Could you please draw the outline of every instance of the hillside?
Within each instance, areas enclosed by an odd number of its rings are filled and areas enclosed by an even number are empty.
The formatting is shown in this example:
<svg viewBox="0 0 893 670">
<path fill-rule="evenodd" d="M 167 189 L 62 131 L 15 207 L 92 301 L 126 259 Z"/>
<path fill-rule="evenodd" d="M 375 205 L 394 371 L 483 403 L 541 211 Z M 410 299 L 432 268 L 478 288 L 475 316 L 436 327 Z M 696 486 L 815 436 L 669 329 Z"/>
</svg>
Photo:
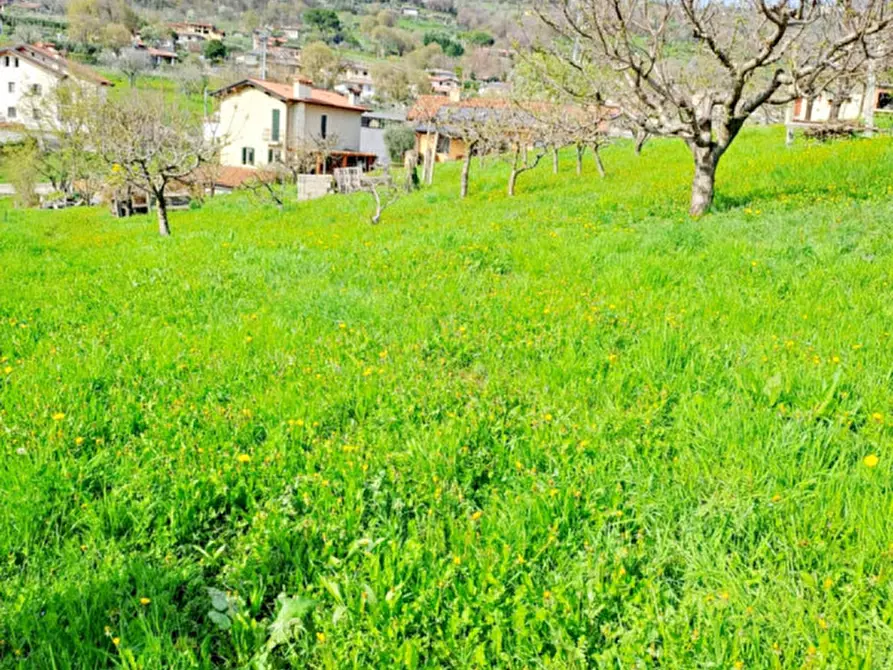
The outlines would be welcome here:
<svg viewBox="0 0 893 670">
<path fill-rule="evenodd" d="M 686 216 L 691 159 L 681 143 L 653 141 L 638 158 L 627 143 L 605 150 L 608 178 L 600 181 L 589 158 L 580 178 L 567 154 L 556 177 L 545 164 L 521 177 L 516 198 L 505 197 L 505 164 L 474 165 L 470 199 L 457 201 L 459 165 L 438 166 L 436 186 L 400 200 L 372 227 L 369 196 L 334 197 L 275 210 L 234 194 L 172 217 L 173 238 L 159 239 L 152 219 L 119 221 L 96 209 L 21 213 L 0 202 L 0 641 L 0 668 L 29 667 L 242 667 L 253 659 L 270 667 L 767 667 L 882 667 L 893 655 L 890 555 L 893 406 L 891 140 L 784 147 L 780 129 L 746 131 L 720 166 L 717 212 L 694 222 Z"/>
</svg>

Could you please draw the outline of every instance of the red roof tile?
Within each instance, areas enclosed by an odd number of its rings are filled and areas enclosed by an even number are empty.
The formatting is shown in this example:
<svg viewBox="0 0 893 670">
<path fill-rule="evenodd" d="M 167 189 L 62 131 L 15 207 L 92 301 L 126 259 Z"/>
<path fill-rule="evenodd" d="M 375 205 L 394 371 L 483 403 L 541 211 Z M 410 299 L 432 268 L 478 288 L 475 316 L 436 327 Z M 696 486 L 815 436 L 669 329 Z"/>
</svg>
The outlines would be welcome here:
<svg viewBox="0 0 893 670">
<path fill-rule="evenodd" d="M 104 86 L 113 86 L 114 84 L 88 67 L 65 58 L 51 46 L 40 44 L 21 44 L 16 46 L 0 48 L 0 53 L 10 53 L 23 58 L 46 70 L 62 77 L 73 76 L 78 78 L 90 80 Z"/>
<path fill-rule="evenodd" d="M 360 112 L 366 112 L 367 108 L 357 105 L 351 104 L 348 98 L 337 93 L 317 88 L 311 88 L 310 97 L 299 98 L 294 95 L 294 87 L 291 85 L 253 78 L 249 78 L 218 90 L 213 95 L 225 95 L 245 86 L 252 86 L 266 91 L 287 102 L 302 102 Z"/>
</svg>

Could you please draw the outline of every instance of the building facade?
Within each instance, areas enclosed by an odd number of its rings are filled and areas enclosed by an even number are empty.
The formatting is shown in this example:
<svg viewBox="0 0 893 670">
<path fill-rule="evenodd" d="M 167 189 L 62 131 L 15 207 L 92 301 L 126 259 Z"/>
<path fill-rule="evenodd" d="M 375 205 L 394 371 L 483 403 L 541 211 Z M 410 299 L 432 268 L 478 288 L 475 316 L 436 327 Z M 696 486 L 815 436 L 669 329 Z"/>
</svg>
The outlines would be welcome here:
<svg viewBox="0 0 893 670">
<path fill-rule="evenodd" d="M 61 81 L 71 80 L 100 89 L 111 86 L 110 82 L 84 66 L 72 63 L 50 48 L 39 45 L 20 45 L 0 48 L 0 123 L 15 124 L 30 128 L 39 127 L 39 114 L 46 109 L 45 98 Z"/>
<path fill-rule="evenodd" d="M 256 168 L 280 162 L 287 157 L 289 151 L 315 146 L 324 148 L 333 166 L 371 166 L 376 155 L 360 151 L 361 118 L 366 109 L 347 97 L 328 91 L 316 88 L 306 79 L 299 79 L 293 84 L 284 84 L 256 79 L 246 79 L 214 92 L 220 101 L 218 134 L 226 139 L 221 155 L 221 163 L 225 166 Z"/>
</svg>

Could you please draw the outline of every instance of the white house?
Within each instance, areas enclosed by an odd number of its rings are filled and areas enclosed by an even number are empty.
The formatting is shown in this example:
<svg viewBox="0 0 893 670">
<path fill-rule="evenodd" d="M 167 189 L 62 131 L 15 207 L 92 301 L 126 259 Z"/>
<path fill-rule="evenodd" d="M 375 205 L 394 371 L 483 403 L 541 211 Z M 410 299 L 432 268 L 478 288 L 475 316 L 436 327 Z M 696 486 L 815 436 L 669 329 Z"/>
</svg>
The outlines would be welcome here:
<svg viewBox="0 0 893 670">
<path fill-rule="evenodd" d="M 375 162 L 375 154 L 360 151 L 361 118 L 366 109 L 351 99 L 334 92 L 313 87 L 309 80 L 300 77 L 291 85 L 251 78 L 237 82 L 213 93 L 220 99 L 218 133 L 225 138 L 225 145 L 221 153 L 221 162 L 223 166 L 260 167 L 282 160 L 290 149 L 311 145 L 325 144 L 330 163 L 318 169 L 325 171 L 330 167 L 343 167 L 359 165 L 368 168 Z"/>
<path fill-rule="evenodd" d="M 346 62 L 338 83 L 334 88 L 337 91 L 345 95 L 353 93 L 358 96 L 361 101 L 367 101 L 372 99 L 375 95 L 375 87 L 370 67 L 364 63 Z"/>
<path fill-rule="evenodd" d="M 70 62 L 53 49 L 39 45 L 19 45 L 0 48 L 0 122 L 18 124 L 33 128 L 38 125 L 35 115 L 43 107 L 39 102 L 61 81 L 70 79 L 103 89 L 113 84 L 86 67 Z"/>
<path fill-rule="evenodd" d="M 893 87 L 887 86 L 873 87 L 873 97 L 870 93 L 867 98 L 863 91 L 855 91 L 839 101 L 837 117 L 837 121 L 856 121 L 866 117 L 870 112 L 893 113 Z M 801 97 L 794 100 L 788 112 L 788 121 L 807 123 L 827 122 L 831 117 L 834 104 L 833 97 L 825 92 L 810 99 Z"/>
</svg>

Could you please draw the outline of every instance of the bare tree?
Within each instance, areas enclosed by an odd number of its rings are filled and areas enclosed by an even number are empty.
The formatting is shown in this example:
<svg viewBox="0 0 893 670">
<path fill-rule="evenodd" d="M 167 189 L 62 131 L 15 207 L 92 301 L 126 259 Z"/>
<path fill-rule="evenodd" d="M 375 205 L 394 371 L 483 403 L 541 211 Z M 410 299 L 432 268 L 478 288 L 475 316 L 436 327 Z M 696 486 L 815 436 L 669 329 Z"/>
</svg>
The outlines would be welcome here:
<svg viewBox="0 0 893 670">
<path fill-rule="evenodd" d="M 159 95 L 134 90 L 127 96 L 119 100 L 106 102 L 92 121 L 91 136 L 98 154 L 116 178 L 129 187 L 141 190 L 156 201 L 159 232 L 162 236 L 170 235 L 167 206 L 168 187 L 173 183 L 183 183 L 204 164 L 217 159 L 219 142 L 205 137 L 202 119 Z"/>
<path fill-rule="evenodd" d="M 510 168 L 507 193 L 510 197 L 515 195 L 517 181 L 520 175 L 537 167 L 550 150 L 543 138 L 547 133 L 543 123 L 529 111 L 517 106 L 506 107 L 499 115 L 493 127 L 494 137 L 500 149 L 508 148 L 507 157 Z"/>
<path fill-rule="evenodd" d="M 575 76 L 564 78 L 542 71 L 546 82 L 578 98 L 598 103 L 605 97 L 616 98 L 626 119 L 646 133 L 682 138 L 692 152 L 694 167 L 690 212 L 700 216 L 712 206 L 717 164 L 750 116 L 766 104 L 785 104 L 796 96 L 824 89 L 828 82 L 858 67 L 889 31 L 891 18 L 885 0 L 774 0 L 743 0 L 734 4 L 715 0 L 538 0 L 537 15 L 553 33 L 549 41 L 541 41 L 538 49 L 561 62 Z"/>
<path fill-rule="evenodd" d="M 147 51 L 133 48 L 125 48 L 118 55 L 111 51 L 104 52 L 100 60 L 103 65 L 116 69 L 127 78 L 130 88 L 135 87 L 137 79 L 141 74 L 150 70 L 152 65 L 151 58 Z"/>
<path fill-rule="evenodd" d="M 52 184 L 53 188 L 69 197 L 79 194 L 87 205 L 101 188 L 103 169 L 93 148 L 90 131 L 91 120 L 97 115 L 102 101 L 96 86 L 70 79 L 61 82 L 42 94 L 36 87 L 26 92 L 22 99 L 23 112 L 32 120 L 25 131 L 35 148 L 35 166 L 41 177 Z"/>
<path fill-rule="evenodd" d="M 485 155 L 493 149 L 503 128 L 502 119 L 510 113 L 509 102 L 504 100 L 494 100 L 484 101 L 478 99 L 441 108 L 437 121 L 453 135 L 463 141 L 465 150 L 462 160 L 460 183 L 460 197 L 464 199 L 468 195 L 471 166 L 473 157 Z"/>
<path fill-rule="evenodd" d="M 394 185 L 390 177 L 363 177 L 361 181 L 361 188 L 372 195 L 375 203 L 375 210 L 369 221 L 373 225 L 377 225 L 380 221 L 384 210 L 399 200 L 404 191 Z"/>
</svg>

